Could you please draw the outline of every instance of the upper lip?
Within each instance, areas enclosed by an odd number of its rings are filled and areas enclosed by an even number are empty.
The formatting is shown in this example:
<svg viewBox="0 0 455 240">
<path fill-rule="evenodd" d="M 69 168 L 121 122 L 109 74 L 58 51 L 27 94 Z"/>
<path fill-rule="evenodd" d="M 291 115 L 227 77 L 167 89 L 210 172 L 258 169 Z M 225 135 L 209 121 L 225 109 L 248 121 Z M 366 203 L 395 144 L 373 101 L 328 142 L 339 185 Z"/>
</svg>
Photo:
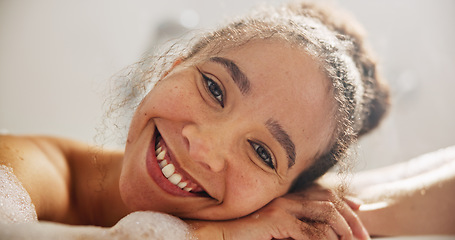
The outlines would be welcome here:
<svg viewBox="0 0 455 240">
<path fill-rule="evenodd" d="M 203 193 L 207 194 L 211 198 L 215 199 L 209 191 L 197 180 L 187 171 L 181 167 L 179 159 L 174 153 L 173 148 L 169 142 L 160 130 L 156 127 L 157 130 L 163 139 L 166 144 L 167 152 L 168 152 L 171 163 L 173 163 L 175 167 L 177 172 L 181 174 L 187 179 L 192 182 L 198 185 L 203 191 Z"/>
</svg>

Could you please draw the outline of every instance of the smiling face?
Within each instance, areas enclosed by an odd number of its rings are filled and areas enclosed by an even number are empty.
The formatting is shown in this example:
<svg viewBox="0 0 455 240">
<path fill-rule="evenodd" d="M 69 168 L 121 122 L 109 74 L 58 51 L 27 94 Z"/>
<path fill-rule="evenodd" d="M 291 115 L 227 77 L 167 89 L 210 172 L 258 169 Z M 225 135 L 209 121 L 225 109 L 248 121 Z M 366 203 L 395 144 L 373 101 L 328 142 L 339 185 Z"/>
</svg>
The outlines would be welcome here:
<svg viewBox="0 0 455 240">
<path fill-rule="evenodd" d="M 298 174 L 312 164 L 316 155 L 327 149 L 333 129 L 333 116 L 334 102 L 329 82 L 314 60 L 302 50 L 276 41 L 255 41 L 207 58 L 190 59 L 177 65 L 148 94 L 140 104 L 132 120 L 125 151 L 124 161 L 120 181 L 120 189 L 123 201 L 132 210 L 150 210 L 168 213 L 185 218 L 208 219 L 228 219 L 246 215 L 262 207 L 273 199 L 286 193 Z"/>
</svg>

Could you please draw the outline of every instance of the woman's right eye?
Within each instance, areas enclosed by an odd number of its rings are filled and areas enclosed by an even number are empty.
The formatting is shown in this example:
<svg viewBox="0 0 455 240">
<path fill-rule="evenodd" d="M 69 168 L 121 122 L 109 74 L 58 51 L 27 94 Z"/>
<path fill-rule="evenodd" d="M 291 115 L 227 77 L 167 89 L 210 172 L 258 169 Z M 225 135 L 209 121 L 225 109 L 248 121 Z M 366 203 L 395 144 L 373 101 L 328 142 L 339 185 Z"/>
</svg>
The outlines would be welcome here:
<svg viewBox="0 0 455 240">
<path fill-rule="evenodd" d="M 224 94 L 221 88 L 216 82 L 206 75 L 202 73 L 200 74 L 202 75 L 205 85 L 205 86 L 210 95 L 219 103 L 222 108 L 224 108 Z"/>
</svg>

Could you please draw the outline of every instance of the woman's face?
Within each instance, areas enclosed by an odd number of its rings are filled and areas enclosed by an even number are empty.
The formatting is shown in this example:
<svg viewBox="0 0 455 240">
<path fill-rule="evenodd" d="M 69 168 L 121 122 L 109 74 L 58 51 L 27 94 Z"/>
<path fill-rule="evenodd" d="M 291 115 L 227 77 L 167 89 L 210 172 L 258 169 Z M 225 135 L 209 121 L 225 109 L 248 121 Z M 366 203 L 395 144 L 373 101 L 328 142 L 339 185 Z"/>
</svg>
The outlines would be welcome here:
<svg viewBox="0 0 455 240">
<path fill-rule="evenodd" d="M 258 41 L 194 62 L 188 61 L 176 64 L 170 72 L 148 94 L 141 103 L 132 120 L 125 151 L 124 162 L 120 182 L 120 189 L 123 201 L 132 210 L 150 210 L 168 213 L 185 218 L 210 219 L 227 219 L 246 215 L 260 208 L 273 199 L 286 193 L 292 182 L 300 172 L 309 166 L 316 155 L 326 148 L 333 130 L 332 115 L 334 103 L 328 81 L 318 66 L 303 50 L 275 41 Z"/>
</svg>

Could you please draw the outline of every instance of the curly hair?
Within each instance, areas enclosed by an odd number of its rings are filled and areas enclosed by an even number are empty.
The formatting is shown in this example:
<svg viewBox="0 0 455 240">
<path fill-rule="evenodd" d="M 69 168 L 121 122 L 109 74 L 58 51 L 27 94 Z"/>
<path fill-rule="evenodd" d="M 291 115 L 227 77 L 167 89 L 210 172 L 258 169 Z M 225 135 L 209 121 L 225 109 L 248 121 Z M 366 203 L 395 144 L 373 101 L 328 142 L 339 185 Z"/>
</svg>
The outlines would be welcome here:
<svg viewBox="0 0 455 240">
<path fill-rule="evenodd" d="M 303 171 L 294 182 L 291 191 L 304 187 L 325 173 L 336 164 L 347 158 L 349 148 L 359 138 L 378 126 L 381 120 L 385 115 L 390 105 L 388 88 L 377 70 L 377 63 L 372 53 L 366 44 L 364 32 L 358 23 L 347 14 L 339 9 L 325 2 L 299 1 L 278 7 L 264 6 L 215 30 L 201 34 L 197 34 L 188 41 L 183 41 L 168 48 L 163 55 L 147 56 L 129 71 L 121 89 L 128 91 L 126 100 L 117 101 L 117 106 L 129 109 L 134 109 L 142 98 L 153 86 L 154 82 L 160 79 L 177 59 L 185 61 L 206 56 L 215 55 L 255 40 L 278 40 L 286 44 L 290 44 L 301 47 L 317 61 L 331 82 L 333 95 L 337 106 L 334 115 L 335 128 L 331 137 L 330 144 L 318 153 L 310 167 Z M 126 99 L 117 96 L 113 99 Z M 118 116 L 124 116 L 123 112 Z"/>
</svg>

